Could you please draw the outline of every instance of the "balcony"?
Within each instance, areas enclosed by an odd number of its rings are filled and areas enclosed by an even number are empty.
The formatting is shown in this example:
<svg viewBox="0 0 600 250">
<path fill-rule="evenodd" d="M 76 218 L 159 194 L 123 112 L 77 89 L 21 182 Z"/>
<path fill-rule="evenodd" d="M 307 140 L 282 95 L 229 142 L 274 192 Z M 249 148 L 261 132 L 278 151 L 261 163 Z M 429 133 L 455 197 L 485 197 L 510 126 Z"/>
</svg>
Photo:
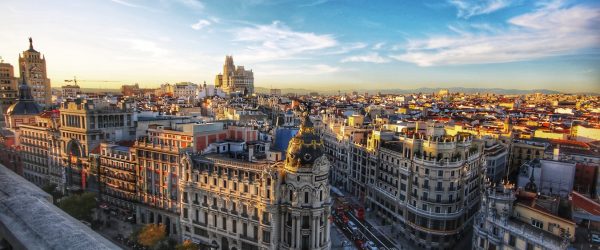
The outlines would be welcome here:
<svg viewBox="0 0 600 250">
<path fill-rule="evenodd" d="M 207 226 L 207 224 L 196 220 L 192 220 L 192 223 L 196 225 L 199 225 L 205 227 Z"/>
<path fill-rule="evenodd" d="M 256 243 L 258 242 L 258 238 L 256 237 L 251 237 L 247 235 L 240 235 L 240 238 L 244 240 L 250 241 Z"/>
</svg>

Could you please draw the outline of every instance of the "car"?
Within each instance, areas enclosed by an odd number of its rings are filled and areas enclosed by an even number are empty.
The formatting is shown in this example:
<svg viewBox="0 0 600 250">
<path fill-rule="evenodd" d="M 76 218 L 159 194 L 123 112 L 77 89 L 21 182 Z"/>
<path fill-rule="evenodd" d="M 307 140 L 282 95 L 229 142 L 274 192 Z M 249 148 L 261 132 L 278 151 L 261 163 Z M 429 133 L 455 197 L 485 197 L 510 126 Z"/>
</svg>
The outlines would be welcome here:
<svg viewBox="0 0 600 250">
<path fill-rule="evenodd" d="M 126 218 L 126 221 L 131 223 L 135 223 L 135 217 L 134 216 L 130 216 Z"/>
<path fill-rule="evenodd" d="M 364 248 L 368 250 L 378 250 L 378 248 L 375 244 L 375 243 L 371 241 L 367 241 L 364 245 Z"/>
<path fill-rule="evenodd" d="M 600 244 L 600 235 L 598 234 L 593 233 L 592 235 L 591 233 L 590 241 L 594 244 Z"/>
<path fill-rule="evenodd" d="M 358 230 L 358 228 L 354 222 L 350 221 L 349 220 L 347 225 L 350 230 L 350 231 L 354 232 Z"/>
</svg>

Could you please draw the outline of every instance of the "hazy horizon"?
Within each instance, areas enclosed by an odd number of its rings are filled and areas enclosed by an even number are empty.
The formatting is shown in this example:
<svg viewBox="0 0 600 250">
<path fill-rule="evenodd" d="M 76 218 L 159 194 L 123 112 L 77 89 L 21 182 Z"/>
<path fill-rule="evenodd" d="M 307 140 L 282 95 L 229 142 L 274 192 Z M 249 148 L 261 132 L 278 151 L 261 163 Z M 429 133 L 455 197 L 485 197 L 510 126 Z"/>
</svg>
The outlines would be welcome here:
<svg viewBox="0 0 600 250">
<path fill-rule="evenodd" d="M 455 0 L 439 1 L 352 1 L 320 0 L 301 2 L 282 0 L 264 0 L 215 2 L 192 0 L 163 0 L 149 1 L 133 0 L 57 1 L 9 0 L 0 3 L 5 12 L 0 17 L 5 29 L 0 35 L 3 42 L 0 53 L 5 62 L 13 65 L 18 76 L 18 54 L 28 48 L 28 37 L 32 37 L 34 48 L 44 54 L 47 60 L 47 72 L 54 88 L 63 85 L 65 80 L 77 76 L 83 88 L 118 88 L 123 84 L 139 83 L 143 87 L 156 87 L 165 82 L 175 83 L 185 81 L 214 84 L 214 76 L 221 72 L 225 55 L 233 55 L 235 64 L 254 70 L 256 87 L 296 88 L 320 90 L 351 89 L 373 89 L 463 88 L 545 89 L 566 92 L 600 92 L 600 3 L 592 0 L 517 1 L 493 0 L 472 2 Z M 88 82 L 84 80 L 119 81 L 110 83 Z"/>
</svg>

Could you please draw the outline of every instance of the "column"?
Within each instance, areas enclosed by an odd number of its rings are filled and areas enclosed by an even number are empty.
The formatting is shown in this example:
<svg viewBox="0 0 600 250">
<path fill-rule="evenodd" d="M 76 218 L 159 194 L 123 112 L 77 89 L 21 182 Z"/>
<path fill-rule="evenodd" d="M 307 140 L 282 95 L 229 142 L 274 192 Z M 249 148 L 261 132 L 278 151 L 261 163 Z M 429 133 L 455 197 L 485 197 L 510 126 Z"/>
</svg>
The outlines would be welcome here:
<svg viewBox="0 0 600 250">
<path fill-rule="evenodd" d="M 327 243 L 329 242 L 330 232 L 330 224 L 331 224 L 328 218 L 329 216 L 329 212 L 326 210 L 325 214 L 324 214 L 327 219 L 326 222 L 326 224 L 324 236 L 324 242 Z"/>
<path fill-rule="evenodd" d="M 318 242 L 319 242 L 318 238 L 318 234 L 320 230 L 318 221 L 319 217 L 314 215 L 313 224 L 311 228 L 313 233 L 312 245 L 313 243 L 313 248 L 318 248 Z"/>
<path fill-rule="evenodd" d="M 285 236 L 286 238 L 285 229 L 285 213 L 281 212 L 279 215 L 280 219 L 279 223 L 280 225 L 278 232 L 279 236 L 276 242 L 285 242 Z"/>
<path fill-rule="evenodd" d="M 295 217 L 297 222 L 296 223 L 296 228 L 295 226 L 296 233 L 295 242 L 295 246 L 297 249 L 300 245 L 301 239 L 301 233 L 300 231 L 301 225 L 299 225 L 298 221 L 300 217 L 298 216 Z"/>
<path fill-rule="evenodd" d="M 290 247 L 295 247 L 296 245 L 296 236 L 297 238 L 296 232 L 297 234 L 296 228 L 297 224 L 296 221 L 296 217 L 294 216 L 292 216 L 292 229 L 291 227 L 292 233 L 292 238 L 290 240 Z"/>
</svg>

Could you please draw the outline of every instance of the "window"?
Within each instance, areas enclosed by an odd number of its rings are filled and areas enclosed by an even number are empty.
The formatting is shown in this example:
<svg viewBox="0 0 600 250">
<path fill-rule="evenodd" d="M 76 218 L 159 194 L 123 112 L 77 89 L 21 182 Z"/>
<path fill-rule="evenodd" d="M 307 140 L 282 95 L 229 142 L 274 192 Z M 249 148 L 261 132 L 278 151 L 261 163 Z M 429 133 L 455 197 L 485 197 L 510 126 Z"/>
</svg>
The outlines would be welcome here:
<svg viewBox="0 0 600 250">
<path fill-rule="evenodd" d="M 236 220 L 232 220 L 232 229 L 233 233 L 237 233 L 237 222 Z"/>
<path fill-rule="evenodd" d="M 309 216 L 303 216 L 302 219 L 302 229 L 310 229 Z"/>
<path fill-rule="evenodd" d="M 526 250 L 534 250 L 534 245 L 530 243 L 527 243 L 526 246 Z"/>
<path fill-rule="evenodd" d="M 227 229 L 226 217 L 224 217 L 226 216 L 222 217 L 222 227 L 224 230 L 228 230 Z"/>
<path fill-rule="evenodd" d="M 538 228 L 543 229 L 543 222 L 540 221 L 532 218 L 531 221 L 531 225 Z"/>
<path fill-rule="evenodd" d="M 304 203 L 308 203 L 309 202 L 308 199 L 309 195 L 308 192 L 305 192 L 304 199 Z"/>
<path fill-rule="evenodd" d="M 509 240 L 508 244 L 513 247 L 517 246 L 516 245 L 516 237 L 514 235 L 510 234 L 509 236 Z"/>
<path fill-rule="evenodd" d="M 270 232 L 268 231 L 264 231 L 263 229 L 263 242 L 268 243 L 270 242 Z"/>
</svg>

